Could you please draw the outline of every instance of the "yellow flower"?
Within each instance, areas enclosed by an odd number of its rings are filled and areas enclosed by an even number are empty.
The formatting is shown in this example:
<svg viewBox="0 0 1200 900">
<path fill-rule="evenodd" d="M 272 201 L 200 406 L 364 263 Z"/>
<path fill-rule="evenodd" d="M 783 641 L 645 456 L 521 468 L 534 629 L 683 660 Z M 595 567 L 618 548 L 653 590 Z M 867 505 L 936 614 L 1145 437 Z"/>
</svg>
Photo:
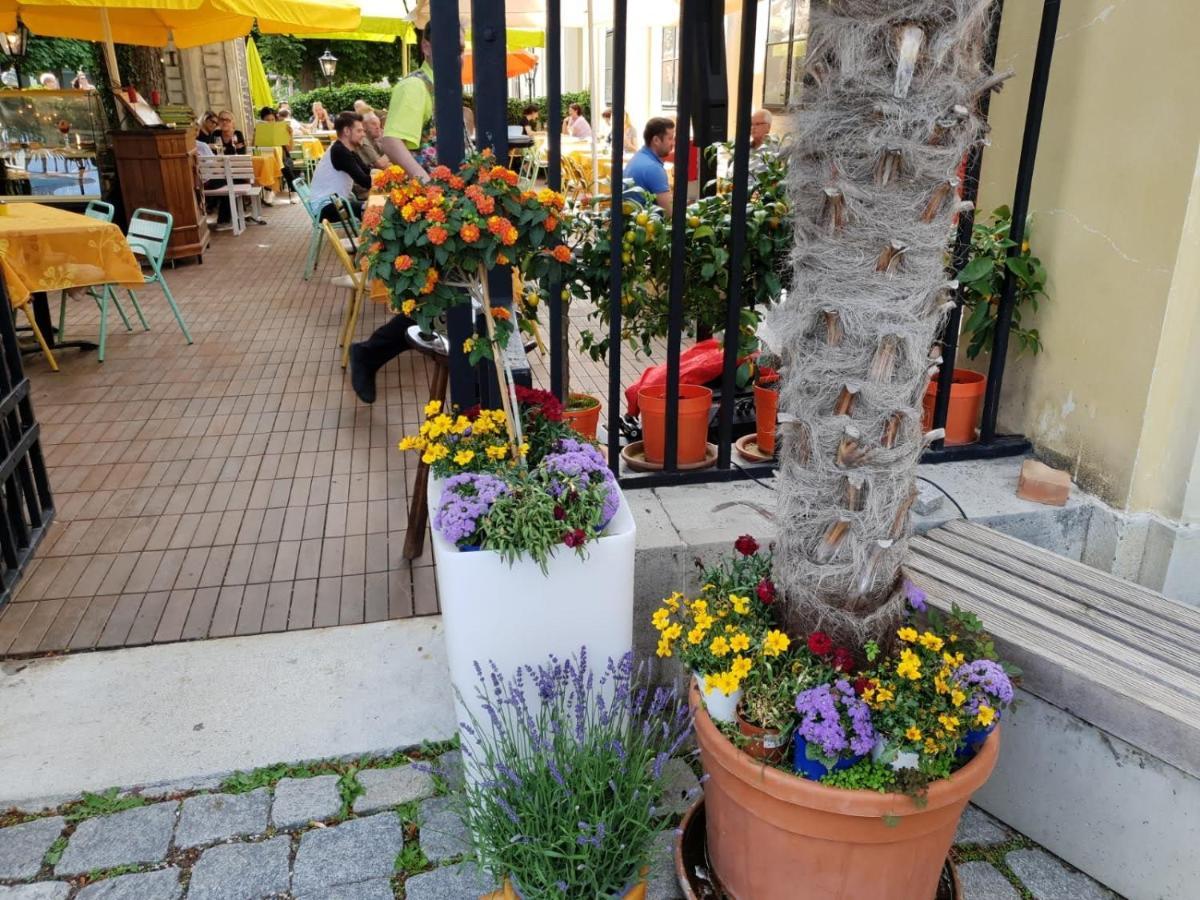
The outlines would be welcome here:
<svg viewBox="0 0 1200 900">
<path fill-rule="evenodd" d="M 775 657 L 787 650 L 790 645 L 790 640 L 788 636 L 779 630 L 771 630 L 766 635 L 763 642 L 763 649 L 764 655 Z"/>
<path fill-rule="evenodd" d="M 942 639 L 931 632 L 927 631 L 920 636 L 919 641 L 922 646 L 932 651 L 936 652 L 942 649 L 944 643 Z"/>
<path fill-rule="evenodd" d="M 900 661 L 897 665 L 896 671 L 899 676 L 915 681 L 921 679 L 921 659 L 911 650 L 906 648 L 902 652 Z"/>
<path fill-rule="evenodd" d="M 682 598 L 682 594 L 676 592 L 662 602 L 673 612 L 677 612 L 680 608 L 680 601 Z"/>
<path fill-rule="evenodd" d="M 519 454 L 523 457 L 527 456 L 529 451 L 530 446 L 528 442 L 522 442 L 519 446 Z"/>
<path fill-rule="evenodd" d="M 740 680 L 748 675 L 752 667 L 752 663 L 750 659 L 744 656 L 738 656 L 734 658 L 730 672 Z"/>
<path fill-rule="evenodd" d="M 913 741 L 920 741 L 922 738 L 922 733 L 919 728 L 910 725 L 905 732 L 906 739 Z"/>
<path fill-rule="evenodd" d="M 749 607 L 750 601 L 748 597 L 731 594 L 729 597 L 730 602 L 733 607 L 734 611 L 740 615 L 746 615 L 749 611 Z"/>
<path fill-rule="evenodd" d="M 401 310 L 404 315 L 409 316 L 415 311 L 417 304 L 415 300 L 410 298 L 404 301 L 401 306 Z"/>
<path fill-rule="evenodd" d="M 995 718 L 996 712 L 992 707 L 985 705 L 980 705 L 976 719 L 977 724 L 985 728 L 990 726 Z"/>
<path fill-rule="evenodd" d="M 743 633 L 738 633 L 730 640 L 729 645 L 732 650 L 739 653 L 747 650 L 750 646 L 750 640 L 749 636 Z"/>
<path fill-rule="evenodd" d="M 875 691 L 875 702 L 879 705 L 894 699 L 894 692 L 890 689 L 884 686 L 878 686 Z"/>
<path fill-rule="evenodd" d="M 454 462 L 460 466 L 466 466 L 472 461 L 475 455 L 474 451 L 468 450 L 459 450 L 454 457 Z"/>
<path fill-rule="evenodd" d="M 417 449 L 419 437 L 413 436 L 405 436 L 400 441 L 398 447 L 400 451 L 405 451 Z"/>
<path fill-rule="evenodd" d="M 658 631 L 663 631 L 669 625 L 670 615 L 670 610 L 664 607 L 656 610 L 652 616 L 651 622 Z"/>
<path fill-rule="evenodd" d="M 932 755 L 937 753 L 940 749 L 939 745 L 931 738 L 925 738 L 924 749 L 925 753 Z"/>
<path fill-rule="evenodd" d="M 695 617 L 695 625 L 700 628 L 706 630 L 714 624 L 714 618 L 706 613 L 700 612 Z"/>
<path fill-rule="evenodd" d="M 695 627 L 689 631 L 687 636 L 689 644 L 694 645 L 699 645 L 704 639 L 706 630 L 699 627 Z"/>
<path fill-rule="evenodd" d="M 903 641 L 911 643 L 917 640 L 918 634 L 914 628 L 908 627 L 901 627 L 897 633 L 898 637 Z"/>
<path fill-rule="evenodd" d="M 934 678 L 935 688 L 938 694 L 948 694 L 951 690 L 948 682 L 945 676 L 945 669 Z"/>
<path fill-rule="evenodd" d="M 450 432 L 453 421 L 448 415 L 443 414 L 439 414 L 428 423 L 428 435 L 432 438 L 437 438 Z"/>
<path fill-rule="evenodd" d="M 959 728 L 959 721 L 958 717 L 944 714 L 938 717 L 939 723 L 945 728 L 947 732 L 952 734 Z"/>
<path fill-rule="evenodd" d="M 463 415 L 459 415 L 456 419 L 452 427 L 452 431 L 456 434 L 463 434 L 471 427 L 472 423 L 470 419 Z"/>
<path fill-rule="evenodd" d="M 496 445 L 487 447 L 485 452 L 490 459 L 497 460 L 502 460 L 507 456 L 508 450 L 508 445 Z"/>
<path fill-rule="evenodd" d="M 464 353 L 469 354 L 473 351 L 476 342 L 474 338 L 468 338 L 463 341 L 462 348 Z"/>
<path fill-rule="evenodd" d="M 708 605 L 706 601 L 702 599 L 696 599 L 691 605 L 691 609 L 694 614 L 706 613 L 708 609 Z"/>
<path fill-rule="evenodd" d="M 725 657 L 730 651 L 730 643 L 722 636 L 715 637 L 708 648 L 716 657 Z"/>
<path fill-rule="evenodd" d="M 445 445 L 439 444 L 430 444 L 426 449 L 422 457 L 423 462 L 430 465 L 444 458 L 449 454 L 449 450 Z"/>
<path fill-rule="evenodd" d="M 428 418 L 436 415 L 441 412 L 442 406 L 442 402 L 439 400 L 431 400 L 424 406 L 424 415 Z"/>
<path fill-rule="evenodd" d="M 958 641 L 958 637 L 957 633 L 951 633 L 948 637 L 949 643 L 955 643 Z"/>
<path fill-rule="evenodd" d="M 664 638 L 659 639 L 656 652 L 658 657 L 663 658 L 667 658 L 672 656 L 672 646 L 670 641 L 668 641 Z"/>
<path fill-rule="evenodd" d="M 682 625 L 679 623 L 673 623 L 662 632 L 662 637 L 672 642 L 678 639 L 682 634 Z"/>
<path fill-rule="evenodd" d="M 955 689 L 951 693 L 951 702 L 955 707 L 959 707 L 965 702 L 966 696 L 961 690 Z"/>
</svg>

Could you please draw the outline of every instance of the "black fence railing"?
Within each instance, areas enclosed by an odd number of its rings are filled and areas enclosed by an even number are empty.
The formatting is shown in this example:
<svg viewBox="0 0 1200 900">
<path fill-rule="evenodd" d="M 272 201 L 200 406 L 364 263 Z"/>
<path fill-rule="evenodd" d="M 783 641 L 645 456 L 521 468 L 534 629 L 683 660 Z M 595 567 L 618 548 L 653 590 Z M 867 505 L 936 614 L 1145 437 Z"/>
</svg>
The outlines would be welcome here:
<svg viewBox="0 0 1200 900">
<path fill-rule="evenodd" d="M 667 304 L 664 459 L 654 471 L 634 471 L 622 464 L 622 450 L 640 436 L 637 419 L 623 414 L 622 345 L 622 297 L 626 276 L 620 253 L 627 220 L 622 200 L 624 165 L 622 141 L 612 144 L 609 207 L 611 258 L 607 297 L 593 296 L 593 304 L 607 304 L 607 445 L 610 464 L 626 487 L 730 480 L 771 474 L 773 463 L 747 463 L 733 458 L 734 437 L 753 429 L 753 399 L 736 389 L 739 349 L 737 340 L 724 341 L 722 374 L 714 382 L 708 437 L 717 447 L 708 469 L 683 469 L 678 465 L 680 365 L 684 334 L 686 233 L 683 227 L 672 228 Z M 725 85 L 725 14 L 722 0 L 680 0 L 675 179 L 670 204 L 673 222 L 681 223 L 688 214 L 688 175 L 693 134 L 706 146 L 722 137 L 728 113 Z M 725 335 L 738 334 L 741 310 L 755 299 L 744 295 L 756 29 L 757 3 L 741 4 L 731 181 L 728 287 L 723 322 Z M 507 156 L 504 0 L 471 0 L 471 39 L 477 87 L 475 91 L 476 147 L 491 147 L 499 159 Z M 464 149 L 459 43 L 443 37 L 461 33 L 458 3 L 431 3 L 439 162 L 455 167 L 462 158 Z M 1027 451 L 1030 443 L 1022 436 L 995 433 L 1013 301 L 1013 286 L 1008 283 L 1000 303 L 980 441 L 962 446 L 931 445 L 924 458 L 930 462 L 1011 455 Z M 1048 75 L 1059 0 L 1044 0 L 1046 13 L 1037 53 L 1017 186 L 1013 229 L 1023 228 Z M 555 191 L 562 187 L 562 0 L 546 0 L 547 182 Z M 460 348 L 474 328 L 469 309 L 459 306 L 449 316 L 451 400 L 462 407 L 476 403 L 487 379 L 471 368 Z M 563 398 L 568 387 L 570 338 L 559 284 L 548 285 L 551 391 Z M 628 0 L 612 0 L 612 123 L 620 134 L 626 106 Z M 932 427 L 945 427 L 957 353 L 963 294 L 961 287 L 942 339 L 942 365 Z M 969 260 L 973 215 L 963 215 L 951 254 L 955 272 Z M 982 162 L 981 146 L 965 162 L 964 199 L 975 200 Z M 511 302 L 511 282 L 507 270 L 493 273 L 492 302 L 505 305 Z M 989 61 L 994 61 L 1002 0 L 997 0 Z M 701 152 L 700 186 L 707 187 L 711 161 Z"/>
<path fill-rule="evenodd" d="M 18 341 L 7 290 L 0 278 L 0 303 L 6 311 L 0 318 L 0 463 L 0 608 L 7 603 L 54 516 L 54 506 L 39 441 L 39 427 L 34 415 L 30 398 L 30 383 L 24 374 Z"/>
</svg>

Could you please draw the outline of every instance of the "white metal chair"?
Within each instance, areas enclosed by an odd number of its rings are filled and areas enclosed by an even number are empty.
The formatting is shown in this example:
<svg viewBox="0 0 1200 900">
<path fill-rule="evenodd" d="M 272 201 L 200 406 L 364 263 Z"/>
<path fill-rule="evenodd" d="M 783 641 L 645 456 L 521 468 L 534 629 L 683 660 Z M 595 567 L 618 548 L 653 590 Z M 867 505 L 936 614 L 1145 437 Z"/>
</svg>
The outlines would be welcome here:
<svg viewBox="0 0 1200 900">
<path fill-rule="evenodd" d="M 202 183 L 220 180 L 225 183 L 217 187 L 204 189 L 204 196 L 227 197 L 230 207 L 233 233 L 239 236 L 246 228 L 246 219 L 241 200 L 248 196 L 251 200 L 254 219 L 261 218 L 260 188 L 255 182 L 253 158 L 247 155 L 222 155 L 198 158 Z"/>
</svg>

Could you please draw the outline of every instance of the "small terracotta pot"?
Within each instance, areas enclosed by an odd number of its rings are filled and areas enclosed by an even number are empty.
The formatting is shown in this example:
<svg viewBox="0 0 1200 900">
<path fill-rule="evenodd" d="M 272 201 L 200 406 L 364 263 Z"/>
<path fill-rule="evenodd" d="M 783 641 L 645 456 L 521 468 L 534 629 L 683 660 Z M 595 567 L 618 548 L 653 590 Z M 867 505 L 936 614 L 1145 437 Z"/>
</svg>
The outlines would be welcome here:
<svg viewBox="0 0 1200 900">
<path fill-rule="evenodd" d="M 679 387 L 677 465 L 701 463 L 706 456 L 708 427 L 712 406 L 712 391 L 704 386 L 681 384 Z M 666 389 L 665 384 L 643 389 L 638 393 L 642 420 L 645 458 L 651 463 L 662 464 L 665 458 L 666 410 Z"/>
<path fill-rule="evenodd" d="M 767 729 L 754 724 L 745 719 L 740 704 L 736 714 L 739 732 L 749 740 L 741 747 L 742 751 L 755 758 L 768 763 L 779 763 L 785 758 L 788 741 L 788 736 L 773 728 Z"/>
<path fill-rule="evenodd" d="M 695 717 L 695 732 L 708 782 L 705 786 L 708 852 L 713 868 L 732 900 L 913 900 L 933 897 L 963 809 L 994 768 L 999 750 L 999 730 L 990 736 L 974 759 L 949 778 L 930 785 L 922 806 L 905 795 L 833 788 L 766 766 L 739 750 L 719 732 L 703 708 L 695 686 L 688 697 Z"/>
<path fill-rule="evenodd" d="M 774 455 L 777 429 L 778 391 L 768 387 L 761 386 L 764 382 L 768 384 L 778 383 L 779 375 L 768 376 L 764 374 L 754 386 L 756 426 L 756 444 L 761 452 Z"/>
<path fill-rule="evenodd" d="M 524 900 L 508 878 L 506 878 L 501 889 L 481 896 L 479 900 Z M 644 879 L 647 873 L 644 868 L 641 873 L 642 878 L 626 892 L 620 896 L 619 900 L 645 900 L 647 885 Z"/>
<path fill-rule="evenodd" d="M 568 400 L 588 399 L 593 401 L 593 405 L 582 408 L 572 409 L 564 407 L 563 418 L 579 435 L 595 441 L 601 408 L 600 401 L 589 394 L 573 393 L 569 395 Z"/>
<path fill-rule="evenodd" d="M 986 376 L 969 370 L 954 369 L 951 395 L 947 415 L 945 444 L 958 445 L 975 442 L 986 386 Z M 923 401 L 923 424 L 926 431 L 933 429 L 934 408 L 938 392 L 938 383 L 936 378 L 928 384 Z"/>
</svg>

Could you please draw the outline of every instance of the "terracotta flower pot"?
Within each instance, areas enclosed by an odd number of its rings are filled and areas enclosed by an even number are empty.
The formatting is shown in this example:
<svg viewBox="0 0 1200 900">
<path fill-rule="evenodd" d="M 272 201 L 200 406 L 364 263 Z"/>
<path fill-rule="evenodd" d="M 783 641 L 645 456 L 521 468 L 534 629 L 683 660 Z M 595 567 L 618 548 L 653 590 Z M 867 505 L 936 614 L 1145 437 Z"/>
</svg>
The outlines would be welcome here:
<svg viewBox="0 0 1200 900">
<path fill-rule="evenodd" d="M 704 710 L 695 686 L 689 694 L 703 766 L 709 778 L 705 788 L 708 850 L 717 876 L 732 900 L 915 900 L 933 897 L 960 817 L 971 796 L 989 777 L 998 756 L 999 732 L 992 734 L 974 759 L 949 778 L 931 785 L 921 807 L 904 795 L 831 788 L 766 766 L 739 750 L 719 732 Z"/>
<path fill-rule="evenodd" d="M 770 763 L 778 763 L 784 759 L 788 742 L 788 736 L 773 728 L 763 728 L 746 720 L 739 705 L 736 715 L 739 732 L 749 740 L 741 747 L 742 751 L 756 759 Z"/>
<path fill-rule="evenodd" d="M 568 398 L 568 402 L 564 408 L 563 418 L 577 433 L 590 440 L 595 440 L 601 408 L 600 401 L 588 394 L 576 393 L 571 393 Z M 580 403 L 586 400 L 592 401 L 590 406 L 578 406 L 574 409 L 570 408 L 572 403 Z"/>
<path fill-rule="evenodd" d="M 946 445 L 959 445 L 977 441 L 977 432 L 986 386 L 986 376 L 969 370 L 954 369 L 946 426 Z M 925 431 L 933 429 L 934 408 L 938 392 L 938 383 L 936 378 L 928 384 L 923 401 L 924 416 L 923 422 Z"/>
<path fill-rule="evenodd" d="M 677 465 L 700 463 L 705 459 L 708 429 L 712 406 L 712 391 L 704 386 L 681 384 L 679 387 Z M 666 410 L 666 388 L 664 384 L 640 390 L 638 394 L 642 420 L 645 458 L 652 463 L 663 463 L 665 458 Z"/>
<path fill-rule="evenodd" d="M 512 884 L 510 880 L 506 878 L 501 889 L 481 896 L 479 900 L 525 900 Z M 645 900 L 647 885 L 644 879 L 647 871 L 643 870 L 641 874 L 642 878 L 627 891 L 620 895 L 619 900 Z"/>
<path fill-rule="evenodd" d="M 776 375 L 771 378 L 764 376 L 754 387 L 756 426 L 756 443 L 760 451 L 766 454 L 774 454 L 777 428 L 778 391 L 768 387 L 761 386 L 761 382 L 776 383 L 780 377 Z"/>
</svg>

